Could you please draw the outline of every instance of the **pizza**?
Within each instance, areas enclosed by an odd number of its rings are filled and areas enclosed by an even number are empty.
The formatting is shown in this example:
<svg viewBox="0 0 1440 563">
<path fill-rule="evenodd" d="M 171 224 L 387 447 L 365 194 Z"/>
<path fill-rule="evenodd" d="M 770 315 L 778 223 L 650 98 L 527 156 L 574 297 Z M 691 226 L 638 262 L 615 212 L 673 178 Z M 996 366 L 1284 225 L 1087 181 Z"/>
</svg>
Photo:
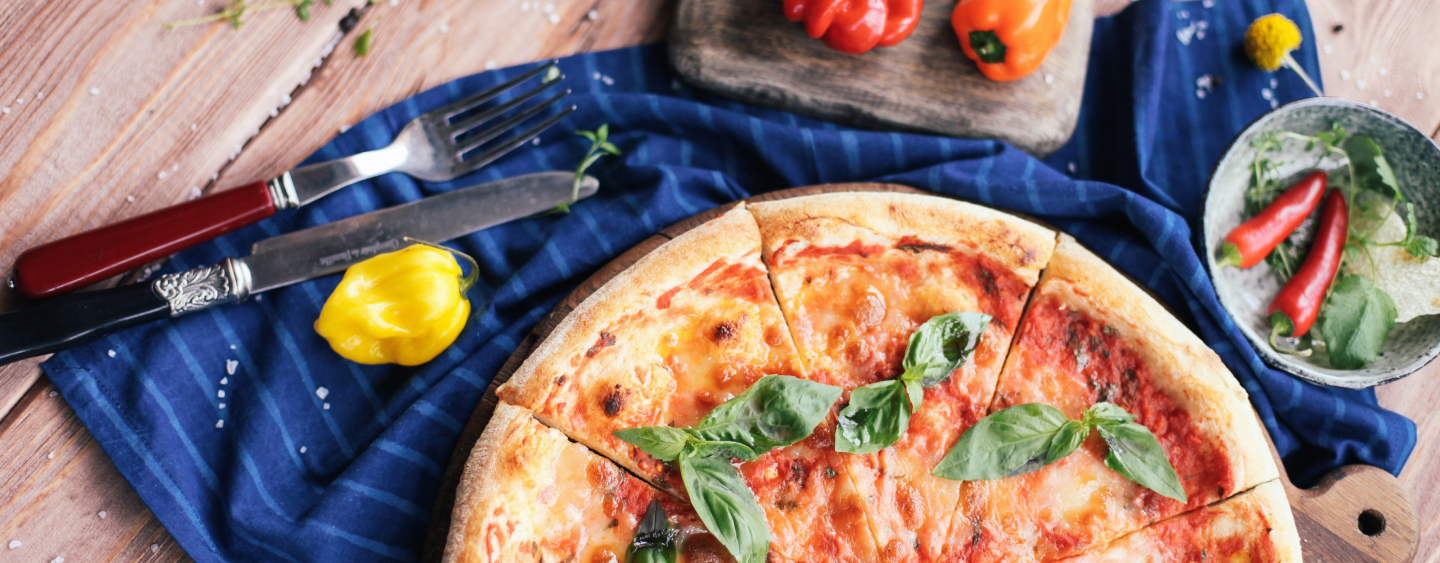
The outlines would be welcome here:
<svg viewBox="0 0 1440 563">
<path fill-rule="evenodd" d="M 600 287 L 557 325 L 497 393 L 501 403 L 464 468 L 444 561 L 623 561 L 630 546 L 651 545 L 639 522 L 668 522 L 680 561 L 1184 561 L 1197 552 L 1225 561 L 1299 561 L 1298 540 L 1272 458 L 1245 394 L 1214 353 L 1146 293 L 1067 236 L 1021 218 L 963 201 L 912 194 L 855 191 L 739 205 L 657 248 Z M 933 472 L 966 432 L 986 417 L 1014 405 L 1043 404 L 1074 420 L 1100 402 L 1119 407 L 1152 432 L 1186 495 L 1182 504 L 1106 467 L 1107 442 L 1091 434 L 1069 456 L 1019 476 L 965 481 L 937 477 Z M 870 399 L 866 392 L 892 384 L 909 394 L 896 438 L 855 454 L 854 406 Z M 946 347 L 944 368 L 918 385 L 911 378 L 918 338 L 936 320 L 962 312 L 983 319 L 965 350 Z M 834 391 L 798 427 L 797 397 L 820 388 Z M 753 518 L 717 507 L 717 499 L 754 507 Z M 792 383 L 788 391 L 756 396 L 777 376 Z M 716 479 L 691 481 L 701 455 Z M 759 553 L 736 546 L 764 542 Z"/>
</svg>

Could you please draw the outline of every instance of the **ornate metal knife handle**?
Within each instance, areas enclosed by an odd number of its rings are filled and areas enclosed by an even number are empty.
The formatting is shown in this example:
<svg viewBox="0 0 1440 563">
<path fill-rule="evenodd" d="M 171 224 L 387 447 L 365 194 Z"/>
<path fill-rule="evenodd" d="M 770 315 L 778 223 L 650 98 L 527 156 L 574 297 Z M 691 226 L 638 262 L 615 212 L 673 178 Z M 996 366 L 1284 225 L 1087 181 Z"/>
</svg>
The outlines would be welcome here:
<svg viewBox="0 0 1440 563">
<path fill-rule="evenodd" d="M 242 300 L 248 296 L 252 287 L 249 267 L 242 261 L 230 257 L 218 264 L 162 276 L 153 282 L 154 291 L 169 303 L 172 316 L 177 316 L 190 312 L 207 308 L 214 305 Z"/>
</svg>

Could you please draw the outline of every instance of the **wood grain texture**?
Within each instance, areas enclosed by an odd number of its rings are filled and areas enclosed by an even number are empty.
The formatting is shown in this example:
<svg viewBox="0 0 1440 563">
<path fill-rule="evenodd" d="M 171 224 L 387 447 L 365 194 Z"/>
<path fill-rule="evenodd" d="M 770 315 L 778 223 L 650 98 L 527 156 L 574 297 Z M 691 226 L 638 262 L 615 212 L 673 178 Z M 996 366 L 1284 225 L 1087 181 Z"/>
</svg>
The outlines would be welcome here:
<svg viewBox="0 0 1440 563">
<path fill-rule="evenodd" d="M 1059 44 L 1035 73 L 1014 82 L 999 83 L 985 78 L 963 53 L 949 21 L 953 2 L 927 2 L 915 32 L 901 44 L 855 56 L 836 52 L 806 35 L 803 24 L 787 21 L 777 0 L 680 0 L 670 44 L 671 62 L 688 83 L 732 98 L 861 127 L 924 132 L 961 137 L 1002 139 L 1029 153 L 1044 157 L 1068 141 L 1077 122 L 1088 59 L 1094 13 L 1093 0 L 1074 0 L 1069 26 Z"/>
<path fill-rule="evenodd" d="M 1281 467 L 1281 482 L 1290 501 L 1302 544 L 1302 557 L 1308 562 L 1337 561 L 1359 563 L 1401 563 L 1411 561 L 1416 553 L 1418 538 L 1415 510 L 1398 479 L 1375 466 L 1345 466 L 1326 475 L 1316 487 L 1303 491 L 1292 484 L 1267 433 L 1266 439 L 1275 462 Z M 457 487 L 470 453 L 497 407 L 496 389 L 511 377 L 539 343 L 576 307 L 605 283 L 661 245 L 734 207 L 731 203 L 703 212 L 670 226 L 612 260 L 576 288 L 527 335 L 499 371 L 465 425 L 440 484 L 441 493 L 432 512 L 430 533 L 421 558 L 424 563 L 440 562 L 452 516 Z M 766 193 L 746 200 L 754 202 L 778 200 L 824 193 L 882 191 L 886 192 L 927 193 L 907 186 L 889 184 L 857 183 L 808 186 Z M 1362 531 L 1360 515 L 1366 513 L 1384 523 L 1381 530 Z"/>
</svg>

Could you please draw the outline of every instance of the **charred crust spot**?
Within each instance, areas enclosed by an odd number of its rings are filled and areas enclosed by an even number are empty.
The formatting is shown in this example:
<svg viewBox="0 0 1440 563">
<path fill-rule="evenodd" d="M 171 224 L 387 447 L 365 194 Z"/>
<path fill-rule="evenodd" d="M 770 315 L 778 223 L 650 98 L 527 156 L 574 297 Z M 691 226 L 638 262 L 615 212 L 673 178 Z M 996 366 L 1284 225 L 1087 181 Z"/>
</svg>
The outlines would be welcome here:
<svg viewBox="0 0 1440 563">
<path fill-rule="evenodd" d="M 837 471 L 830 467 L 825 467 L 825 477 L 829 479 L 834 479 L 838 475 Z"/>
<path fill-rule="evenodd" d="M 1217 498 L 1225 498 L 1225 490 L 1223 486 L 1224 485 L 1217 487 Z"/>
<path fill-rule="evenodd" d="M 981 542 L 983 538 L 983 526 L 979 517 L 976 517 L 976 519 L 972 520 L 972 537 L 971 542 L 972 546 L 978 546 Z"/>
<path fill-rule="evenodd" d="M 791 464 L 791 479 L 792 479 L 798 482 L 803 482 L 805 473 L 805 468 L 803 463 L 798 460 L 793 460 Z"/>
<path fill-rule="evenodd" d="M 927 243 L 915 243 L 911 244 L 901 244 L 896 246 L 897 249 L 918 254 L 925 251 L 949 252 L 953 249 L 949 246 Z"/>
<path fill-rule="evenodd" d="M 616 339 L 613 333 L 602 331 L 596 343 L 586 351 L 585 356 L 589 358 L 593 357 L 604 348 L 612 346 L 616 343 Z"/>
<path fill-rule="evenodd" d="M 557 386 L 563 386 L 567 380 L 567 375 L 562 375 L 554 379 L 554 384 Z"/>
<path fill-rule="evenodd" d="M 613 418 L 619 414 L 624 408 L 626 404 L 628 396 L 628 392 L 617 383 L 613 389 L 606 394 L 601 401 L 601 405 L 603 410 L 606 415 Z"/>
<path fill-rule="evenodd" d="M 718 344 L 722 344 L 737 338 L 739 334 L 739 320 L 732 321 L 728 320 L 717 324 L 711 332 L 710 337 L 712 341 Z"/>
<path fill-rule="evenodd" d="M 618 519 L 613 519 L 612 517 L 612 519 L 607 526 L 607 528 L 613 528 L 618 527 L 619 524 Z"/>
</svg>

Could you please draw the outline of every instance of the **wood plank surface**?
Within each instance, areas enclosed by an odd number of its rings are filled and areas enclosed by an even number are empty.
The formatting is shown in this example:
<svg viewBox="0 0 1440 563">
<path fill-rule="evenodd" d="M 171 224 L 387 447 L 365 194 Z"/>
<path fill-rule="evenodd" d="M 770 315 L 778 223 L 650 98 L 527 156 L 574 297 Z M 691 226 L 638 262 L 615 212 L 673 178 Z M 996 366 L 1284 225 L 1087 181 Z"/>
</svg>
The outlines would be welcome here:
<svg viewBox="0 0 1440 563">
<path fill-rule="evenodd" d="M 807 35 L 802 24 L 777 16 L 776 0 L 680 0 L 670 46 L 671 63 L 689 84 L 742 101 L 866 128 L 1003 140 L 1026 152 L 1044 157 L 1069 140 L 1078 119 L 1087 68 L 1094 13 L 1093 0 L 1074 0 L 1069 24 L 1059 43 L 1034 73 L 1013 82 L 997 82 L 986 78 L 962 52 L 951 23 L 952 2 L 927 2 L 912 36 L 894 47 L 879 47 L 860 55 L 839 53 Z"/>
<path fill-rule="evenodd" d="M 218 11 L 222 0 L 150 0 L 146 1 L 57 0 L 0 3 L 0 85 L 0 137 L 0 272 L 7 272 L 16 254 L 32 245 L 181 201 L 195 188 L 212 189 L 277 175 L 338 133 L 338 129 L 423 88 L 487 68 L 583 51 L 621 47 L 664 38 L 673 0 L 561 0 L 553 2 L 559 23 L 551 24 L 539 0 L 521 12 L 522 0 L 385 0 L 373 6 L 328 59 L 322 59 L 345 12 L 367 0 L 335 0 L 334 7 L 316 6 L 310 24 L 300 23 L 288 9 L 260 13 L 238 31 L 217 24 L 163 33 L 157 24 Z M 23 560 L 48 561 L 62 553 L 70 561 L 120 560 L 171 561 L 186 559 L 59 398 L 31 361 L 0 367 L 0 503 L 0 560 L 11 560 L 5 547 L 19 530 Z M 1329 94 L 1377 103 L 1427 131 L 1440 132 L 1440 53 L 1431 47 L 1426 34 L 1440 24 L 1431 2 L 1309 0 Z M 1433 365 L 1415 376 L 1379 389 L 1381 404 L 1413 418 L 1420 427 L 1416 451 L 1401 478 L 1418 505 L 1422 537 L 1420 562 L 1440 563 L 1440 428 L 1440 366 Z M 374 28 L 376 44 L 369 57 L 356 60 L 349 47 L 357 33 Z M 1098 14 L 1112 13 L 1126 6 L 1126 0 L 1096 0 Z M 48 458 L 54 436 L 69 436 L 67 445 Z M 8 291 L 0 287 L 0 311 L 15 305 Z M 304 87 L 295 89 L 320 60 L 322 64 Z M 101 525 L 83 515 L 108 511 Z M 1356 80 L 1361 72 L 1372 72 L 1363 91 Z M 20 510 L 14 497 L 38 498 Z M 1402 90 L 1411 79 L 1423 98 Z M 288 94 L 294 102 L 279 109 Z"/>
</svg>

